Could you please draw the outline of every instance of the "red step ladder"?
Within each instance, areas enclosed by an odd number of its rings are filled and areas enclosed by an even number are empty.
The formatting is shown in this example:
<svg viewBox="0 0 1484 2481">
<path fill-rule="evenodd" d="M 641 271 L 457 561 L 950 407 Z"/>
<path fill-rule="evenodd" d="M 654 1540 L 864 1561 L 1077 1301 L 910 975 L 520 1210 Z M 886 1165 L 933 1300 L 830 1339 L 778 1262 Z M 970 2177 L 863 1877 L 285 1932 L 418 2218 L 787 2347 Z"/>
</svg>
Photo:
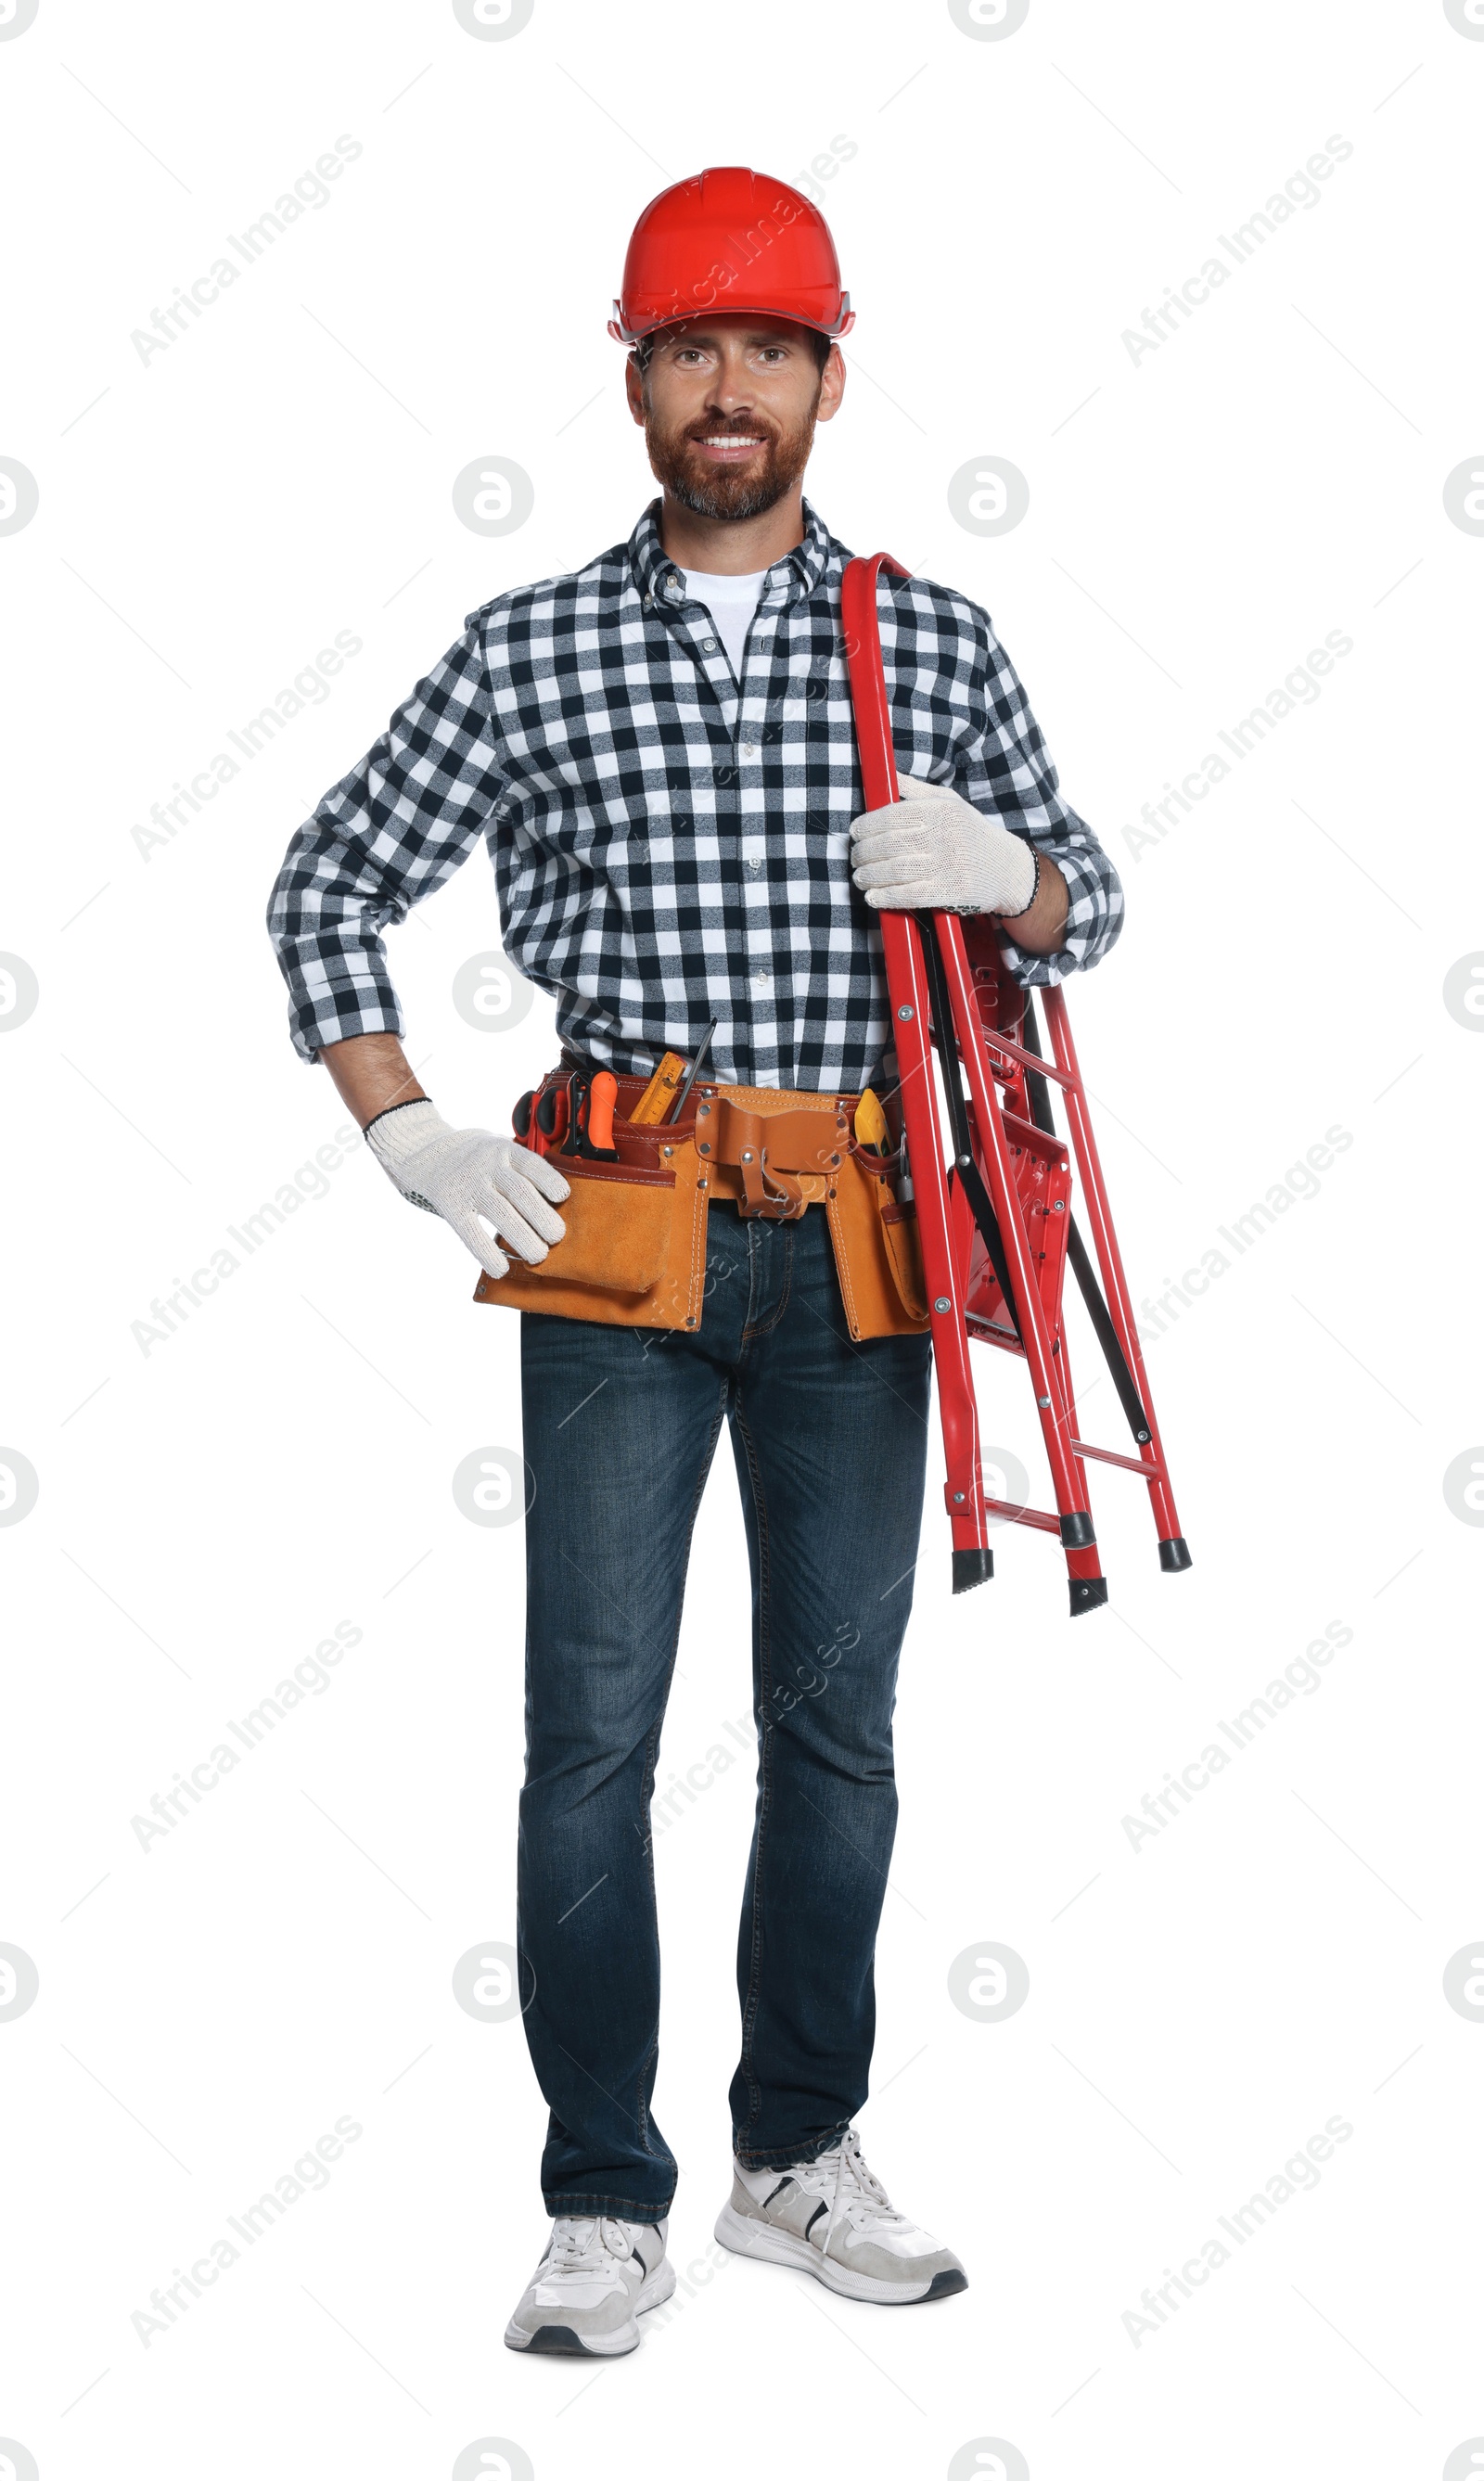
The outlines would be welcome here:
<svg viewBox="0 0 1484 2481">
<path fill-rule="evenodd" d="M 1192 1564 L 1180 1527 L 1061 987 L 1043 991 L 1053 1056 L 1044 1056 L 1033 999 L 1007 971 L 992 920 L 915 913 L 879 913 L 898 1066 L 905 1152 L 921 1240 L 944 1438 L 955 1595 L 994 1576 L 988 1519 L 1014 1522 L 1058 1536 L 1066 1557 L 1073 1617 L 1107 1602 L 1089 1502 L 1087 1465 L 1099 1462 L 1136 1475 L 1148 1487 L 1162 1570 L 1177 1574 Z M 1054 1514 L 984 1496 L 971 1339 L 1024 1358 L 1029 1371 L 1055 1502 Z M 850 561 L 843 577 L 842 613 L 866 807 L 880 808 L 899 798 L 876 603 L 877 573 L 911 574 L 887 554 Z M 1094 1447 L 1080 1436 L 1062 1313 L 1064 1276 L 1070 1263 L 1133 1435 L 1133 1454 Z M 1074 1167 L 1092 1244 L 1091 1257 L 1073 1213 Z M 1060 1092 L 1070 1141 L 1057 1134 L 1049 1088 Z M 932 1062 L 935 1047 L 947 1123 L 947 1148 Z"/>
</svg>

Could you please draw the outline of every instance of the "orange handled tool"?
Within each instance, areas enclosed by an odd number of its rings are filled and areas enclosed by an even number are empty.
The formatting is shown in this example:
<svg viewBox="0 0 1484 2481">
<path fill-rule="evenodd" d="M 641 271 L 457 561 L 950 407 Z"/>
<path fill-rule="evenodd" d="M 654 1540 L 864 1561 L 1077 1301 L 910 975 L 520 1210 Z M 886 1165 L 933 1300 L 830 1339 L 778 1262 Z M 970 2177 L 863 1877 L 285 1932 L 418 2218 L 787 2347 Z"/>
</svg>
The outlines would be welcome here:
<svg viewBox="0 0 1484 2481">
<path fill-rule="evenodd" d="M 586 1116 L 586 1134 L 593 1152 L 610 1155 L 615 1153 L 612 1127 L 613 1113 L 617 1096 L 617 1079 L 610 1070 L 599 1070 L 592 1076 L 588 1095 Z"/>
<path fill-rule="evenodd" d="M 617 1087 L 613 1072 L 599 1069 L 589 1078 L 585 1072 L 573 1070 L 561 1088 L 567 1099 L 565 1138 L 560 1148 L 562 1155 L 615 1162 L 619 1159 L 612 1137 L 612 1122 Z M 599 1142 L 600 1132 L 607 1142 Z"/>
<path fill-rule="evenodd" d="M 618 1162 L 613 1136 L 613 1119 L 617 1097 L 617 1079 L 612 1071 L 599 1070 L 589 1079 L 578 1071 L 521 1096 L 512 1110 L 512 1128 L 517 1138 L 541 1156 L 560 1153 Z"/>
</svg>

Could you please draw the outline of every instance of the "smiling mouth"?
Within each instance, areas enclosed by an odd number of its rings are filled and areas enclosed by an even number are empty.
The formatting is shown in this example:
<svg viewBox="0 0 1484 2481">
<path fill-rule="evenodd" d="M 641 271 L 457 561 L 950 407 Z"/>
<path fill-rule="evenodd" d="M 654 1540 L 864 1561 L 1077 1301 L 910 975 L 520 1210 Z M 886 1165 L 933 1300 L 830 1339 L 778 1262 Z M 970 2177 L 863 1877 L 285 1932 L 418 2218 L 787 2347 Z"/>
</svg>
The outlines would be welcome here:
<svg viewBox="0 0 1484 2481">
<path fill-rule="evenodd" d="M 724 461 L 744 457 L 767 444 L 762 435 L 723 433 L 704 436 L 691 442 L 712 457 Z"/>
</svg>

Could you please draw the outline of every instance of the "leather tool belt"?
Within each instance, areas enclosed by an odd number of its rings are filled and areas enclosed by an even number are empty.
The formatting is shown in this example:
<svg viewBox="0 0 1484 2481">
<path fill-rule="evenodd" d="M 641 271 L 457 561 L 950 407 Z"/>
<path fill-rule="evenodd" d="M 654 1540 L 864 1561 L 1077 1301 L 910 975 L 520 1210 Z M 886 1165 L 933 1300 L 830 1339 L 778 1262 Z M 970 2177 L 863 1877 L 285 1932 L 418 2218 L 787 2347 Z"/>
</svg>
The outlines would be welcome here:
<svg viewBox="0 0 1484 2481">
<path fill-rule="evenodd" d="M 694 1330 L 704 1322 L 707 1214 L 714 1197 L 732 1201 L 742 1217 L 794 1222 L 816 1203 L 825 1210 L 851 1340 L 927 1331 L 914 1209 L 898 1197 L 898 1156 L 859 1145 L 852 1130 L 857 1096 L 696 1082 L 676 1119 L 642 1122 L 631 1117 L 656 1081 L 617 1076 L 610 1145 L 598 1151 L 587 1142 L 586 1064 L 566 1052 L 531 1099 L 516 1136 L 552 1157 L 572 1190 L 560 1209 L 567 1233 L 535 1267 L 514 1260 L 504 1278 L 480 1277 L 476 1300 L 603 1323 Z"/>
</svg>

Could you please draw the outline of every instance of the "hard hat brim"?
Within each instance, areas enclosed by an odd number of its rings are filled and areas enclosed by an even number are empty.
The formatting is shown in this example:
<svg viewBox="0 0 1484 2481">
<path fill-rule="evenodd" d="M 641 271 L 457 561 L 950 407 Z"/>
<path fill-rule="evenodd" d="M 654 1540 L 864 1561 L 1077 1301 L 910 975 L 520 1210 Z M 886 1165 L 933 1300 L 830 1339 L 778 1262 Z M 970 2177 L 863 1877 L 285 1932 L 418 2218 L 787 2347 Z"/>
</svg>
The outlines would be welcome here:
<svg viewBox="0 0 1484 2481">
<path fill-rule="evenodd" d="M 780 306 L 777 302 L 735 300 L 658 316 L 632 326 L 626 318 L 622 302 L 615 299 L 607 329 L 612 338 L 630 346 L 671 327 L 688 326 L 714 316 L 766 317 L 788 325 L 801 326 L 836 341 L 850 331 L 856 322 L 847 292 L 842 292 L 839 317 L 830 322 Z"/>
</svg>

